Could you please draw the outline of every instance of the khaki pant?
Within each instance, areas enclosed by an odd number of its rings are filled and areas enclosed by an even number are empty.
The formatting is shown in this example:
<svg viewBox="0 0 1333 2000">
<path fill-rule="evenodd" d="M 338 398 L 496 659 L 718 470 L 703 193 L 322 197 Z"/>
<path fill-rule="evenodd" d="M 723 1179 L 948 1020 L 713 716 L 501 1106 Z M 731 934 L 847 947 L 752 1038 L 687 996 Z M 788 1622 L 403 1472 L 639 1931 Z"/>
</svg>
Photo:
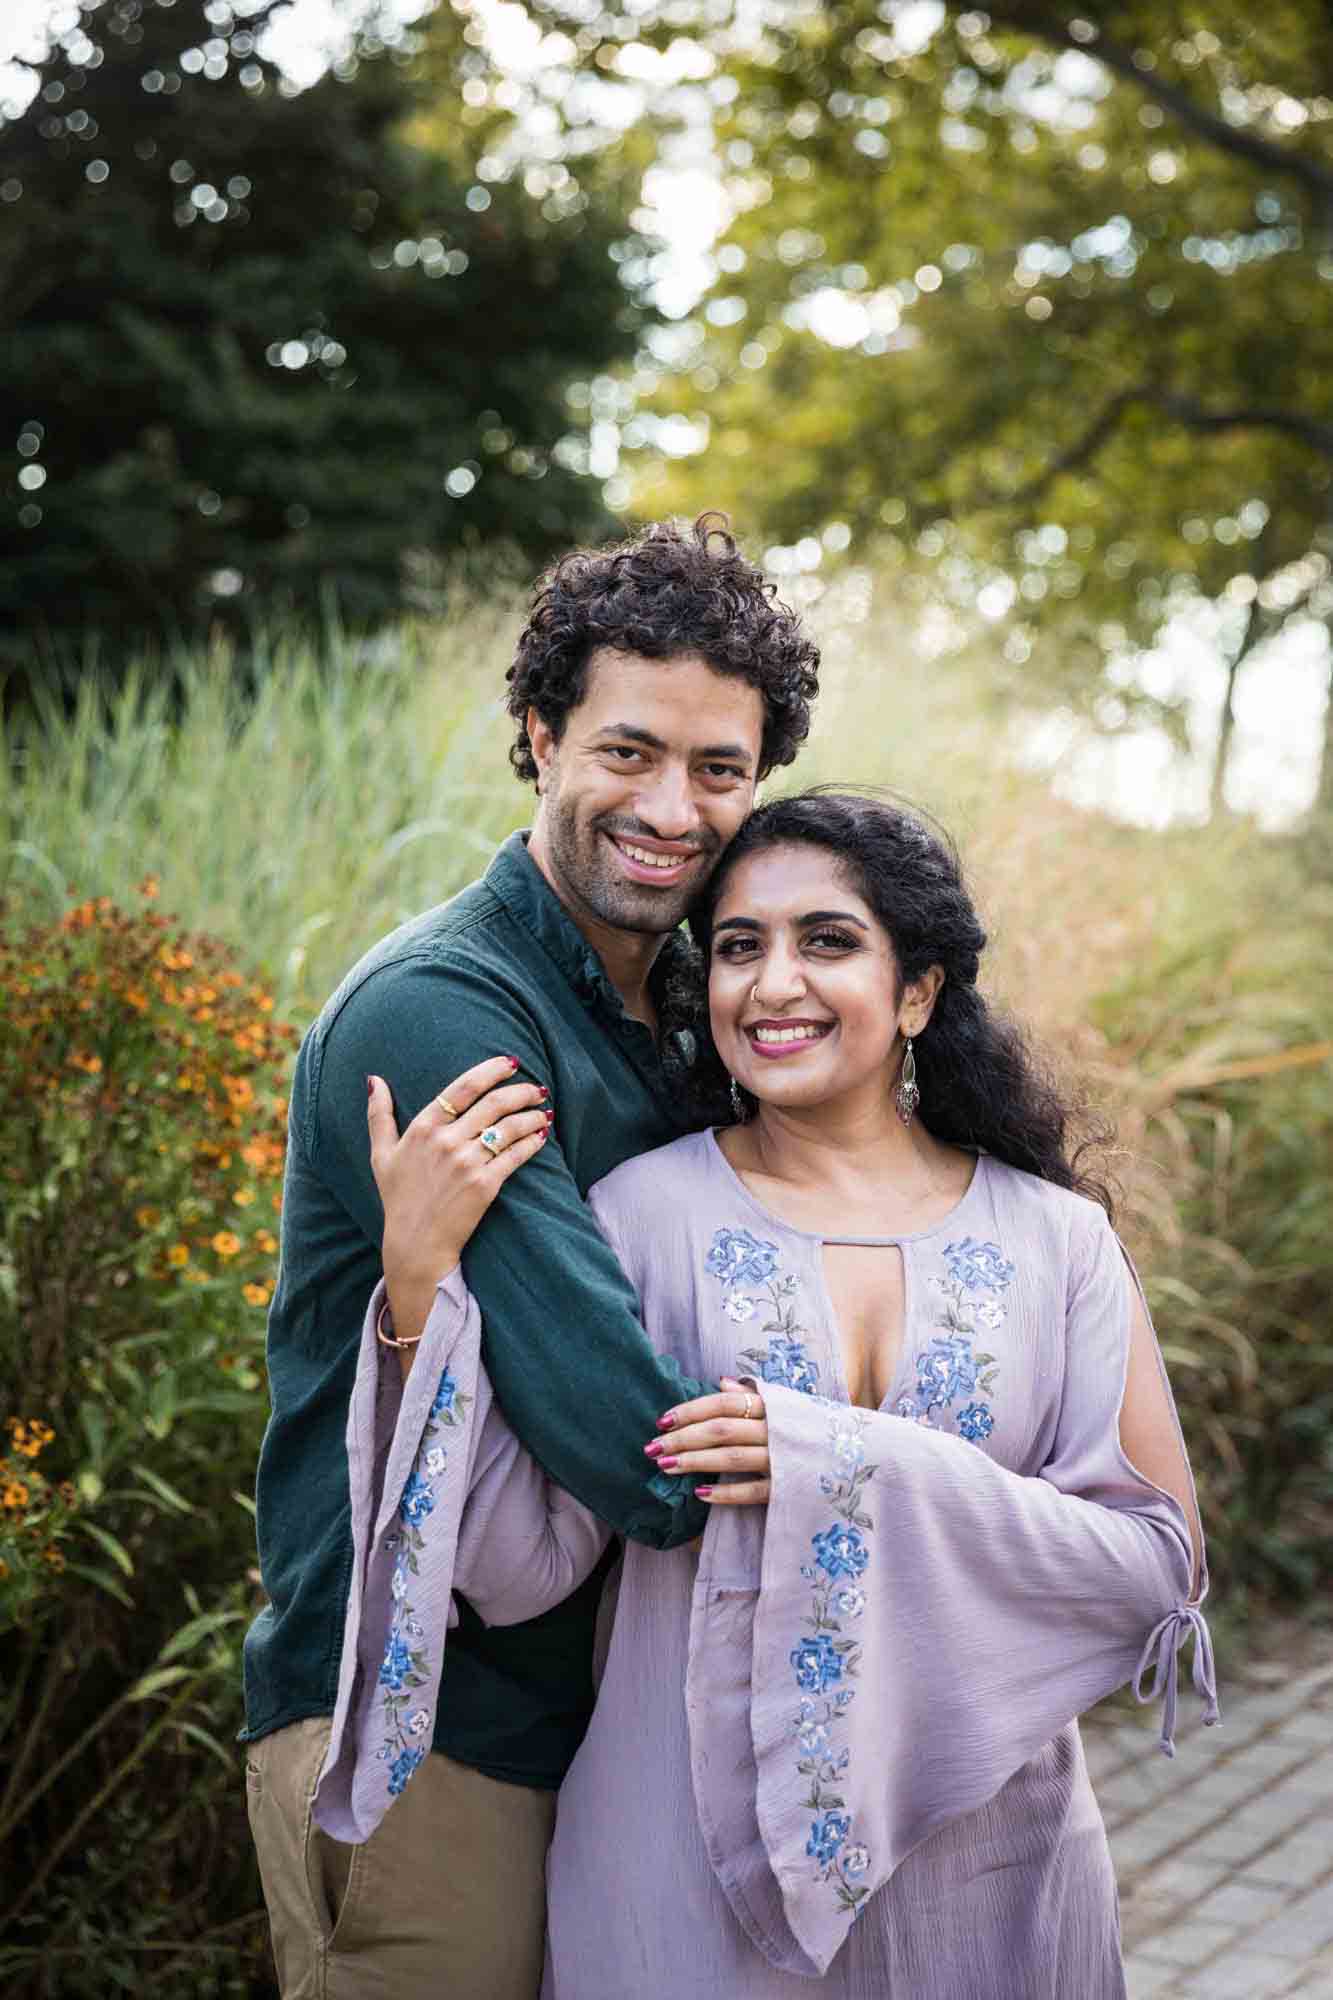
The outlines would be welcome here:
<svg viewBox="0 0 1333 2000">
<path fill-rule="evenodd" d="M 424 1761 L 368 1842 L 358 1847 L 335 1842 L 314 1824 L 310 1807 L 331 1731 L 328 1717 L 293 1723 L 249 1746 L 246 1765 L 249 1814 L 269 1915 L 282 2000 L 537 2000 L 541 1983 L 545 1924 L 545 1860 L 555 1816 L 555 1794 L 490 1779 L 435 1752 Z"/>
</svg>

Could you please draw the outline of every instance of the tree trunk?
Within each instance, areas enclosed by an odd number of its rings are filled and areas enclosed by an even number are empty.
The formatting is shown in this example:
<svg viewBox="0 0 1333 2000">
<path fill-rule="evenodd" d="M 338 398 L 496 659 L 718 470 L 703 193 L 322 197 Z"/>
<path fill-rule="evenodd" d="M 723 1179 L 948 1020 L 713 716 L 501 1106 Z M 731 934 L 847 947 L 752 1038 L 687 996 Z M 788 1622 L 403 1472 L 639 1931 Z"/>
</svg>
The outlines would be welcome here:
<svg viewBox="0 0 1333 2000">
<path fill-rule="evenodd" d="M 1218 736 L 1214 755 L 1210 786 L 1210 818 L 1217 818 L 1225 809 L 1225 779 L 1235 728 L 1234 698 L 1239 669 L 1264 632 L 1256 595 L 1247 608 L 1246 621 L 1237 644 L 1227 664 L 1225 688 L 1220 715 Z"/>
</svg>

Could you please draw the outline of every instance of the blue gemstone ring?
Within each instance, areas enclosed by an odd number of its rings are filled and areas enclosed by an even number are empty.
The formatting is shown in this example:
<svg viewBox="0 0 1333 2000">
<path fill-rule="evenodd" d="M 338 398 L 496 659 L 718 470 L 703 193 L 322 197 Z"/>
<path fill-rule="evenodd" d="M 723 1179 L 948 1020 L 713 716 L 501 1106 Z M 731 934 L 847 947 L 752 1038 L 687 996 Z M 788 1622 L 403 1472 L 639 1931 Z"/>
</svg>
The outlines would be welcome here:
<svg viewBox="0 0 1333 2000">
<path fill-rule="evenodd" d="M 480 1141 L 492 1155 L 498 1155 L 503 1149 L 503 1142 L 499 1131 L 494 1127 L 489 1127 L 479 1135 Z"/>
</svg>

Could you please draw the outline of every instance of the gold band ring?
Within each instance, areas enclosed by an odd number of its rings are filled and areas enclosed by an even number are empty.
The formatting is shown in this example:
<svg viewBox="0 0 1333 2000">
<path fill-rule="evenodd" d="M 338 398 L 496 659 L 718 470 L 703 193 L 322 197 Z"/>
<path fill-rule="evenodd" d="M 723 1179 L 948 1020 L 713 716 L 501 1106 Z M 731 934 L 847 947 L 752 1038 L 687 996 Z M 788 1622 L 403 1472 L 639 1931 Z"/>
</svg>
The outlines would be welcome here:
<svg viewBox="0 0 1333 2000">
<path fill-rule="evenodd" d="M 747 1392 L 745 1402 L 744 1417 L 747 1421 L 751 1418 L 752 1412 L 753 1396 Z"/>
<path fill-rule="evenodd" d="M 454 1120 L 460 1115 L 457 1109 L 444 1093 L 439 1093 L 435 1100 L 449 1120 Z"/>
</svg>

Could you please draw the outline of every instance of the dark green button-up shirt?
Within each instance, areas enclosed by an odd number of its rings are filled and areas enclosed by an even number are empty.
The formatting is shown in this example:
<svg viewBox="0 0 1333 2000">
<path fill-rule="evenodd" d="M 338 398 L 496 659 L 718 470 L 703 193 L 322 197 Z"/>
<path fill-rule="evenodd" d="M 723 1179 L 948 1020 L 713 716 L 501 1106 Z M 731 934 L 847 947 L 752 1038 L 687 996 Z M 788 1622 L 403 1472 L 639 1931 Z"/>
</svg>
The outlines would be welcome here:
<svg viewBox="0 0 1333 2000">
<path fill-rule="evenodd" d="M 344 1432 L 365 1306 L 379 1275 L 383 1214 L 370 1168 L 365 1076 L 375 1072 L 391 1084 L 400 1129 L 457 1074 L 490 1055 L 516 1056 L 522 1077 L 548 1085 L 557 1119 L 553 1140 L 507 1181 L 463 1256 L 464 1275 L 482 1311 L 484 1360 L 514 1432 L 557 1481 L 626 1536 L 666 1549 L 702 1533 L 705 1507 L 643 1456 L 660 1413 L 703 1389 L 648 1346 L 633 1291 L 583 1202 L 587 1189 L 628 1157 L 676 1137 L 684 1127 L 681 1037 L 665 1036 L 665 1065 L 650 1030 L 627 1015 L 601 964 L 514 834 L 478 883 L 384 939 L 345 978 L 302 1043 L 292 1091 L 279 1280 L 270 1315 L 268 1357 L 272 1411 L 259 1462 L 257 1494 L 259 1556 L 269 1602 L 246 1638 L 245 1675 L 248 1738 L 333 1709 L 352 1555 Z M 449 1646 L 434 1747 L 497 1778 L 548 1788 L 560 1784 L 592 1711 L 591 1650 L 600 1574 L 560 1606 L 523 1626 L 487 1630 L 465 1604 Z M 654 992 L 662 988 L 684 938 L 668 937 L 653 972 Z"/>
</svg>

